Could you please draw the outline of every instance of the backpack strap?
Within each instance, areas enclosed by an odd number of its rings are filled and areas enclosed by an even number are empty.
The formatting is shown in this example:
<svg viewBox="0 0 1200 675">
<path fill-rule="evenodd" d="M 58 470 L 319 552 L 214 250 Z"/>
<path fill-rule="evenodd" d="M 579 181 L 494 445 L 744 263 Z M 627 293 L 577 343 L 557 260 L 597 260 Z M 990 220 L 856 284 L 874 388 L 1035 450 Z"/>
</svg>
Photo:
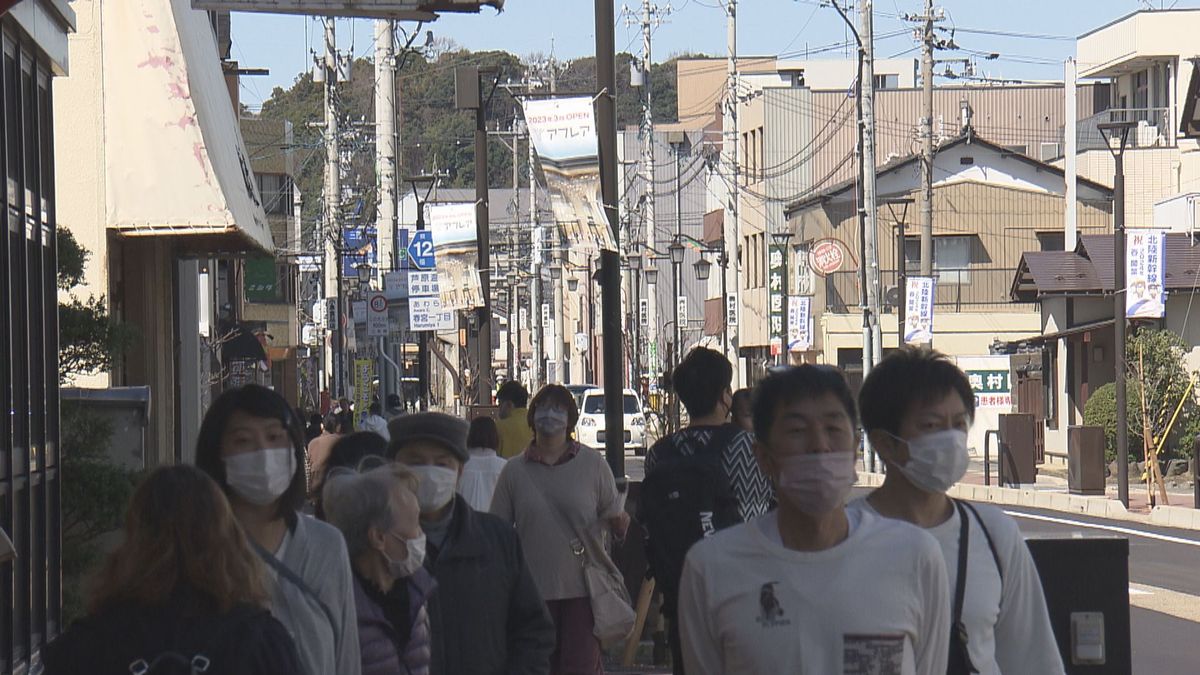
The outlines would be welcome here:
<svg viewBox="0 0 1200 675">
<path fill-rule="evenodd" d="M 957 629 L 961 624 L 965 596 L 970 536 L 969 534 L 970 524 L 962 502 L 954 498 L 953 502 L 960 517 L 960 528 L 957 559 L 957 572 L 952 613 L 952 629 Z"/>
<path fill-rule="evenodd" d="M 252 547 L 261 559 L 278 574 L 280 578 L 285 580 L 295 586 L 305 595 L 317 604 L 326 617 L 335 633 L 339 624 L 336 620 L 333 612 L 330 608 L 311 587 L 298 574 L 251 538 L 247 537 Z"/>
<path fill-rule="evenodd" d="M 1004 573 L 999 554 L 993 539 L 983 520 L 980 516 L 976 508 L 970 502 L 961 502 L 974 516 L 984 534 L 1003 587 Z"/>
</svg>

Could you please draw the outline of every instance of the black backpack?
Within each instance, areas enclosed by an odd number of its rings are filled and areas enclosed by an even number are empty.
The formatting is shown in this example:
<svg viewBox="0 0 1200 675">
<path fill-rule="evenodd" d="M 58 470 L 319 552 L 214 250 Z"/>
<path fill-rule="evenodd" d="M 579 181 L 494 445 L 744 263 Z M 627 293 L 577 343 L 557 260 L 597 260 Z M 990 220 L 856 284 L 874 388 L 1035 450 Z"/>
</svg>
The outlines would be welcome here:
<svg viewBox="0 0 1200 675">
<path fill-rule="evenodd" d="M 221 655 L 228 657 L 227 649 L 228 645 L 227 638 L 238 635 L 239 629 L 261 612 L 248 608 L 238 608 L 217 625 L 210 635 L 203 642 L 204 646 L 193 653 L 175 650 L 168 650 L 159 653 L 152 658 L 146 657 L 136 659 L 129 664 L 129 673 L 133 675 L 218 675 L 217 671 L 209 671 L 212 664 L 212 656 Z"/>
<path fill-rule="evenodd" d="M 707 445 L 693 455 L 683 455 L 671 439 L 664 439 L 654 452 L 657 462 L 642 482 L 638 513 L 638 519 L 646 533 L 646 554 L 651 576 L 664 596 L 664 613 L 672 617 L 678 600 L 678 587 L 686 554 L 694 543 L 742 520 L 723 463 L 725 449 L 738 430 L 732 425 L 725 425 L 714 429 Z"/>
</svg>

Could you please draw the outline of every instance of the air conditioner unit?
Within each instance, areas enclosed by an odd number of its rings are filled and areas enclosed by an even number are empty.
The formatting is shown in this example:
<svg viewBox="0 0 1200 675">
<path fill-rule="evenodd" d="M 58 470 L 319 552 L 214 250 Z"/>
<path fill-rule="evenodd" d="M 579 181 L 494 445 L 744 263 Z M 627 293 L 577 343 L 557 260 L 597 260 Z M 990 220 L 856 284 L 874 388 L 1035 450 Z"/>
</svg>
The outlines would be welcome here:
<svg viewBox="0 0 1200 675">
<path fill-rule="evenodd" d="M 898 307 L 902 300 L 903 296 L 898 286 L 890 286 L 886 288 L 884 295 L 884 303 L 889 306 Z"/>
<path fill-rule="evenodd" d="M 1058 158 L 1063 156 L 1061 144 L 1057 142 L 1041 142 L 1039 148 L 1039 159 L 1043 162 L 1050 162 Z"/>
</svg>

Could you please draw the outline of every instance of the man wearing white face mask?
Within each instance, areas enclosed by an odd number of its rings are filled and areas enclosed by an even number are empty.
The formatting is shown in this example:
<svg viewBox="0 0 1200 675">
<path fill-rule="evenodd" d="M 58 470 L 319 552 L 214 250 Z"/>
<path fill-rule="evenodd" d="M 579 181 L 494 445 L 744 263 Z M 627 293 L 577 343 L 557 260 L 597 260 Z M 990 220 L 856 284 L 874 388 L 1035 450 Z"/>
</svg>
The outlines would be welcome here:
<svg viewBox="0 0 1200 675">
<path fill-rule="evenodd" d="M 1050 623 L 1039 576 L 1015 522 L 996 507 L 957 502 L 944 493 L 964 476 L 968 464 L 967 433 L 974 418 L 975 398 L 966 375 L 942 354 L 925 348 L 905 348 L 888 356 L 870 372 L 859 394 L 865 431 L 889 469 L 883 485 L 866 498 L 851 505 L 854 510 L 901 520 L 923 528 L 938 540 L 946 562 L 952 601 L 952 624 L 948 672 L 988 675 L 1037 673 L 1050 675 L 1065 672 Z"/>
<path fill-rule="evenodd" d="M 425 567 L 436 580 L 439 588 L 428 606 L 432 634 L 430 675 L 539 675 L 546 674 L 555 631 L 529 572 L 519 540 L 512 527 L 490 514 L 477 512 L 455 491 L 467 459 L 467 422 L 446 414 L 430 412 L 401 416 L 390 421 L 389 455 L 405 465 L 417 478 L 417 499 L 420 511 L 420 526 L 426 537 Z"/>
<path fill-rule="evenodd" d="M 857 413 L 843 374 L 832 368 L 807 365 L 772 373 L 757 386 L 753 410 L 758 461 L 775 486 L 778 508 L 752 521 L 722 530 L 694 545 L 687 556 L 680 584 L 679 619 L 687 675 L 734 673 L 741 675 L 876 673 L 892 675 L 945 675 L 949 611 L 945 566 L 935 541 L 920 529 L 867 513 L 848 513 L 844 503 L 856 479 Z"/>
<path fill-rule="evenodd" d="M 423 566 L 425 554 L 425 537 L 419 525 L 419 508 L 415 494 L 417 482 L 412 473 L 399 464 L 389 463 L 361 473 L 343 467 L 333 468 L 324 482 L 322 503 L 328 521 L 340 530 L 345 538 L 354 573 L 354 597 L 357 616 L 363 675 L 428 675 L 430 667 L 430 625 L 427 606 L 437 584 Z"/>
</svg>

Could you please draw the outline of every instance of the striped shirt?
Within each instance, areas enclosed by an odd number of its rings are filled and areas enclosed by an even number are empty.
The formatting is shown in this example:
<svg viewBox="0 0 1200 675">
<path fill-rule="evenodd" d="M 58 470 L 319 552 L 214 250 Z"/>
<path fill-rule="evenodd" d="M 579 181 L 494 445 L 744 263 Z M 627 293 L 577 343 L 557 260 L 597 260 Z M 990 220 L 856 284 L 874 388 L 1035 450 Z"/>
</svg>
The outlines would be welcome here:
<svg viewBox="0 0 1200 675">
<path fill-rule="evenodd" d="M 691 456 L 706 449 L 718 430 L 729 440 L 721 451 L 723 468 L 728 479 L 731 491 L 738 504 L 739 513 L 744 521 L 763 515 L 773 507 L 774 493 L 770 481 L 761 471 L 753 452 L 754 436 L 750 433 L 739 429 L 735 431 L 731 425 L 688 427 L 661 439 L 653 445 L 647 453 L 644 465 L 646 476 L 650 473 L 664 452 L 669 456 Z"/>
</svg>

